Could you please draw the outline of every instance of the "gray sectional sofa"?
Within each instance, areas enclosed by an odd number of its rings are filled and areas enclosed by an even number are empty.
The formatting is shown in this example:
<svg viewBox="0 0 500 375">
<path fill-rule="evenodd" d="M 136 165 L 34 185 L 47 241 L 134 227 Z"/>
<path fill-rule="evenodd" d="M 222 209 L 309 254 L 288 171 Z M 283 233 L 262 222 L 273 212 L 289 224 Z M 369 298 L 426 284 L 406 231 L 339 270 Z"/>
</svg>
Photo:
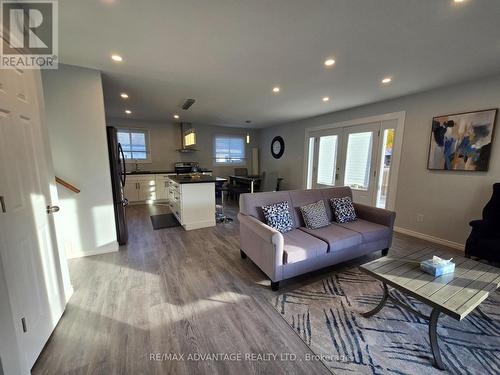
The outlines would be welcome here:
<svg viewBox="0 0 500 375">
<path fill-rule="evenodd" d="M 352 196 L 351 188 L 345 187 L 334 187 L 325 189 L 270 192 L 240 195 L 240 211 L 238 215 L 240 226 L 240 242 L 241 254 L 244 259 L 247 255 L 270 279 L 272 290 L 279 289 L 279 281 L 358 257 L 377 250 L 382 250 L 382 255 L 386 255 L 392 242 L 393 226 L 396 214 L 391 211 L 354 203 L 358 220 L 343 224 L 335 223 L 329 200 L 330 198 Z M 261 206 L 287 201 L 295 224 L 293 230 L 284 234 L 266 225 Z M 331 225 L 318 229 L 306 229 L 299 207 L 319 201 L 324 200 Z"/>
</svg>

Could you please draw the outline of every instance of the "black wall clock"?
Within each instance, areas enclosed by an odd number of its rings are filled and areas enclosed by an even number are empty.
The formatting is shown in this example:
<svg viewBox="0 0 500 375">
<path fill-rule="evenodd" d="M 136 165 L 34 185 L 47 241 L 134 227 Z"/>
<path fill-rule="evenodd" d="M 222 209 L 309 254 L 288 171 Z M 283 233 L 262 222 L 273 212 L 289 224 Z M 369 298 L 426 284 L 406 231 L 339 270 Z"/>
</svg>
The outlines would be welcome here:
<svg viewBox="0 0 500 375">
<path fill-rule="evenodd" d="M 274 137 L 271 143 L 271 152 L 273 157 L 277 159 L 281 158 L 284 153 L 285 146 L 283 138 L 281 136 L 277 136 L 275 137 Z"/>
</svg>

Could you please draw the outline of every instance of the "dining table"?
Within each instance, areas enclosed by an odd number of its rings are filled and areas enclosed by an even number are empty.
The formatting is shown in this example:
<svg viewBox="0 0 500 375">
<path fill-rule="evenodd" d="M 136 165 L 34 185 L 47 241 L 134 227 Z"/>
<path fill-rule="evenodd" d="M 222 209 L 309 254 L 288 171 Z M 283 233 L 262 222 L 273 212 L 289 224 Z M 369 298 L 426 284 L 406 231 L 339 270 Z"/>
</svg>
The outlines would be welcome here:
<svg viewBox="0 0 500 375">
<path fill-rule="evenodd" d="M 250 193 L 254 193 L 254 191 L 255 183 L 261 181 L 261 177 L 259 176 L 242 176 L 230 175 L 229 178 L 230 184 L 234 185 L 237 183 L 249 185 L 249 187 Z"/>
</svg>

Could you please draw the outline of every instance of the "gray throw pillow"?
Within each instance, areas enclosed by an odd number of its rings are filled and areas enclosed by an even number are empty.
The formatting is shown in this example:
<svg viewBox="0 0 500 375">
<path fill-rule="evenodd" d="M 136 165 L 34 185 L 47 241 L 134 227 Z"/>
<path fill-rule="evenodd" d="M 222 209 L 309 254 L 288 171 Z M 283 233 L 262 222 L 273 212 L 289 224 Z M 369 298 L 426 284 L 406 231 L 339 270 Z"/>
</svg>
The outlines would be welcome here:
<svg viewBox="0 0 500 375">
<path fill-rule="evenodd" d="M 308 229 L 317 229 L 326 226 L 330 224 L 327 214 L 324 202 L 321 199 L 320 201 L 300 207 L 300 210 L 302 214 L 305 224 Z"/>
<path fill-rule="evenodd" d="M 294 225 L 292 217 L 291 218 L 288 202 L 285 201 L 261 207 L 263 211 L 266 222 L 266 224 L 282 233 L 288 232 L 292 230 Z"/>
<path fill-rule="evenodd" d="M 355 221 L 357 218 L 354 207 L 352 201 L 351 197 L 345 197 L 341 198 L 331 198 L 330 201 L 335 218 L 338 223 L 344 223 L 348 222 Z"/>
</svg>

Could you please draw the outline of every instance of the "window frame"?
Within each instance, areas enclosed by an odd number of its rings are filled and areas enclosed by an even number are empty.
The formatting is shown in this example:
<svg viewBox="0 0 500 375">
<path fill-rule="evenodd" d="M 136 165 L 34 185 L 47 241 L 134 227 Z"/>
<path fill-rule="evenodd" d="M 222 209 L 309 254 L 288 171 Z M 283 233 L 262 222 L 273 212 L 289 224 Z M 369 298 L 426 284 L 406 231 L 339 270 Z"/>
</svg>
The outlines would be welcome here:
<svg viewBox="0 0 500 375">
<path fill-rule="evenodd" d="M 117 134 L 121 132 L 125 132 L 129 133 L 129 138 L 131 133 L 143 133 L 145 136 L 145 142 L 147 158 L 145 159 L 137 159 L 133 158 L 129 159 L 125 159 L 125 163 L 129 164 L 133 164 L 152 163 L 152 154 L 150 138 L 150 129 L 140 128 L 117 127 Z M 124 151 L 125 152 L 131 152 L 133 155 L 133 151 Z"/>
<path fill-rule="evenodd" d="M 246 161 L 246 152 L 247 154 L 246 145 L 246 135 L 242 134 L 243 135 L 235 134 L 214 134 L 212 142 L 212 152 L 213 166 L 246 166 L 247 162 Z M 243 156 L 240 162 L 230 162 L 226 161 L 222 162 L 217 162 L 216 153 L 217 149 L 216 146 L 216 142 L 218 138 L 222 138 L 237 139 L 241 140 L 243 145 Z"/>
</svg>

